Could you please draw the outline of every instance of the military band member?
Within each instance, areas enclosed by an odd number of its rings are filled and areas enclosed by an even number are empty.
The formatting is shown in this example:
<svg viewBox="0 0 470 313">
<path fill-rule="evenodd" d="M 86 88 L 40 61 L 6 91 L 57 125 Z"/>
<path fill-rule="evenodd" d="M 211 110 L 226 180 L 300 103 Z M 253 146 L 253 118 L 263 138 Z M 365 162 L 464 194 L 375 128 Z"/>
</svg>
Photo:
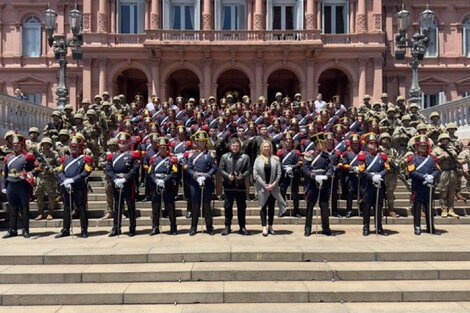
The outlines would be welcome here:
<svg viewBox="0 0 470 313">
<path fill-rule="evenodd" d="M 217 170 L 217 166 L 215 160 L 210 154 L 208 149 L 209 137 L 205 131 L 198 131 L 193 135 L 193 139 L 196 143 L 196 152 L 188 159 L 188 174 L 191 178 L 190 183 L 191 194 L 193 201 L 191 230 L 190 228 L 189 236 L 194 236 L 197 232 L 197 226 L 200 214 L 200 210 L 202 209 L 204 215 L 208 234 L 212 235 L 214 234 L 214 230 L 212 218 L 211 203 L 212 194 L 214 190 L 214 185 L 213 178 Z"/>
<path fill-rule="evenodd" d="M 92 165 L 92 158 L 83 154 L 83 150 L 84 142 L 79 138 L 75 136 L 72 137 L 70 142 L 71 154 L 63 157 L 60 160 L 61 164 L 58 170 L 58 176 L 62 183 L 63 211 L 64 211 L 63 224 L 63 228 L 56 236 L 56 238 L 65 237 L 70 235 L 72 204 L 80 213 L 81 237 L 85 238 L 88 237 L 88 214 L 86 206 L 87 196 L 87 184 L 86 179 L 90 174 L 93 168 Z"/>
<path fill-rule="evenodd" d="M 425 217 L 426 217 L 427 232 L 433 234 L 440 235 L 440 232 L 436 231 L 434 227 L 434 214 L 431 210 L 430 206 L 432 201 L 432 194 L 430 195 L 431 189 L 433 192 L 435 184 L 438 180 L 440 172 L 437 163 L 437 158 L 429 154 L 429 148 L 428 138 L 424 135 L 419 135 L 416 139 L 416 152 L 407 158 L 407 168 L 412 180 L 412 190 L 411 199 L 413 203 L 414 229 L 415 235 L 421 235 L 421 213 L 424 208 Z"/>
<path fill-rule="evenodd" d="M 14 150 L 5 157 L 4 162 L 5 188 L 9 206 L 9 230 L 2 238 L 10 238 L 18 235 L 17 229 L 18 227 L 18 215 L 21 214 L 23 221 L 23 237 L 29 238 L 29 219 L 30 213 L 29 208 L 29 204 L 32 186 L 28 180 L 28 173 L 33 170 L 35 166 L 35 158 L 33 154 L 25 151 L 25 140 L 23 136 L 19 134 L 11 134 L 12 150 Z"/>
<path fill-rule="evenodd" d="M 136 186 L 135 177 L 140 167 L 140 151 L 130 151 L 131 134 L 122 132 L 117 136 L 119 152 L 112 155 L 108 155 L 108 161 L 106 165 L 105 172 L 108 178 L 114 182 L 113 188 L 114 200 L 115 205 L 114 210 L 113 228 L 109 235 L 111 237 L 118 236 L 121 232 L 121 224 L 123 212 L 122 208 L 125 200 L 126 201 L 129 217 L 129 237 L 136 235 Z"/>
<path fill-rule="evenodd" d="M 328 236 L 333 234 L 329 225 L 329 216 L 330 214 L 328 204 L 330 196 L 330 181 L 333 175 L 333 167 L 332 160 L 329 153 L 326 151 L 325 142 L 325 133 L 318 133 L 310 139 L 315 143 L 315 152 L 310 152 L 304 155 L 304 163 L 302 169 L 305 181 L 305 192 L 307 204 L 307 210 L 304 236 L 310 236 L 312 228 L 312 222 L 314 206 L 318 201 L 320 209 L 322 233 Z"/>
<path fill-rule="evenodd" d="M 388 173 L 389 167 L 387 155 L 377 151 L 377 135 L 374 133 L 369 133 L 365 138 L 367 146 L 367 151 L 363 151 L 359 154 L 358 159 L 360 163 L 358 170 L 360 174 L 361 185 L 360 186 L 361 190 L 360 194 L 364 202 L 363 225 L 363 235 L 368 236 L 370 232 L 370 223 L 371 209 L 376 212 L 374 217 L 375 221 L 377 234 L 385 236 L 389 234 L 382 228 L 382 211 L 385 188 L 383 184 L 384 176 Z"/>
<path fill-rule="evenodd" d="M 149 175 L 151 179 L 150 186 L 152 193 L 152 230 L 150 234 L 152 236 L 160 233 L 160 213 L 163 204 L 168 214 L 170 221 L 170 234 L 177 235 L 176 214 L 175 199 L 177 190 L 176 183 L 177 174 L 178 170 L 177 165 L 178 161 L 176 157 L 170 155 L 170 146 L 168 138 L 164 137 L 160 137 L 157 142 L 159 151 L 158 155 L 154 155 L 150 160 Z"/>
</svg>

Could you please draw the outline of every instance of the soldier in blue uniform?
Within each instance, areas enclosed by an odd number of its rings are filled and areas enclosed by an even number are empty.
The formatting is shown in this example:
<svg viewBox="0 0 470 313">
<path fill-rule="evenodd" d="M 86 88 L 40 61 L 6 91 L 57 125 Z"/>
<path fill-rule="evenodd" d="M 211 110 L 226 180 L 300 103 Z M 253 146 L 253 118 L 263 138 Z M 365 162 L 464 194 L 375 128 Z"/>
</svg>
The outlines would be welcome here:
<svg viewBox="0 0 470 313">
<path fill-rule="evenodd" d="M 86 179 L 90 174 L 93 169 L 93 159 L 89 156 L 83 155 L 83 150 L 84 142 L 78 137 L 72 137 L 69 145 L 72 153 L 63 157 L 60 160 L 61 164 L 58 169 L 58 176 L 61 181 L 64 210 L 63 223 L 63 228 L 56 236 L 56 238 L 66 237 L 70 235 L 71 219 L 71 204 L 80 212 L 81 237 L 85 238 L 88 237 L 88 218 L 86 205 L 87 199 L 87 184 Z"/>
<path fill-rule="evenodd" d="M 339 197 L 338 195 L 338 191 L 340 184 L 340 171 L 338 166 L 339 164 L 342 152 L 339 149 L 339 147 L 342 143 L 337 144 L 333 132 L 325 132 L 325 136 L 326 144 L 325 142 L 326 151 L 329 153 L 333 169 L 333 175 L 332 180 L 329 180 L 329 186 L 331 201 L 331 208 L 332 206 L 331 216 L 342 217 L 342 216 L 338 211 L 338 201 Z"/>
<path fill-rule="evenodd" d="M 424 210 L 426 218 L 427 232 L 440 236 L 440 232 L 435 230 L 434 225 L 434 214 L 430 210 L 430 194 L 431 190 L 435 185 L 440 175 L 440 170 L 437 163 L 437 158 L 429 154 L 429 144 L 428 137 L 424 135 L 418 135 L 415 139 L 415 153 L 407 157 L 407 168 L 412 181 L 412 190 L 411 199 L 413 203 L 414 229 L 415 235 L 421 235 L 421 229 L 420 225 L 421 221 L 421 212 L 423 208 Z"/>
<path fill-rule="evenodd" d="M 4 169 L 5 179 L 5 186 L 9 207 L 9 230 L 2 238 L 10 238 L 18 235 L 17 229 L 18 227 L 18 213 L 20 213 L 23 219 L 23 237 L 29 238 L 29 204 L 31 192 L 31 185 L 28 181 L 28 173 L 34 169 L 35 165 L 35 158 L 33 154 L 26 152 L 25 145 L 25 138 L 19 134 L 13 134 L 11 138 L 13 152 L 9 153 L 4 160 L 5 165 Z"/>
<path fill-rule="evenodd" d="M 370 232 L 370 217 L 372 208 L 377 213 L 374 218 L 376 223 L 376 233 L 387 237 L 388 233 L 383 230 L 382 223 L 382 216 L 383 202 L 385 190 L 383 180 L 389 169 L 388 158 L 386 154 L 377 151 L 378 137 L 375 133 L 370 133 L 365 136 L 365 140 L 367 144 L 367 151 L 363 151 L 358 155 L 359 165 L 358 170 L 360 173 L 360 195 L 364 202 L 363 223 L 363 235 L 368 236 Z M 378 194 L 378 202 L 377 199 L 377 192 Z"/>
<path fill-rule="evenodd" d="M 318 199 L 320 209 L 322 229 L 322 233 L 328 236 L 334 235 L 329 226 L 329 211 L 328 204 L 330 192 L 330 181 L 333 175 L 333 166 L 331 157 L 325 148 L 325 134 L 321 132 L 314 135 L 311 139 L 315 144 L 315 150 L 304 155 L 304 163 L 302 169 L 305 181 L 305 192 L 307 203 L 307 210 L 304 236 L 310 236 L 311 232 L 314 205 Z"/>
<path fill-rule="evenodd" d="M 160 233 L 159 227 L 160 211 L 162 207 L 162 201 L 163 199 L 165 209 L 168 213 L 170 221 L 170 232 L 173 236 L 177 234 L 175 201 L 176 191 L 177 193 L 176 179 L 178 170 L 177 165 L 177 158 L 170 155 L 168 138 L 164 137 L 160 137 L 157 142 L 158 142 L 159 154 L 154 156 L 150 159 L 149 178 L 150 176 L 152 195 L 152 230 L 150 234 L 152 236 Z"/>
<path fill-rule="evenodd" d="M 128 133 L 122 132 L 117 135 L 119 152 L 108 156 L 105 172 L 108 178 L 112 180 L 114 184 L 113 189 L 115 207 L 114 214 L 113 228 L 109 236 L 111 237 L 119 235 L 121 233 L 122 207 L 125 199 L 127 205 L 130 225 L 129 226 L 129 236 L 131 237 L 135 235 L 136 229 L 136 183 L 135 178 L 138 173 L 140 166 L 140 160 L 141 156 L 140 151 L 131 151 L 130 148 L 131 135 Z M 120 199 L 122 203 L 118 203 Z M 120 205 L 121 210 L 118 209 Z"/>
<path fill-rule="evenodd" d="M 205 219 L 207 231 L 210 235 L 214 235 L 214 229 L 212 224 L 211 199 L 214 188 L 213 178 L 218 169 L 215 160 L 208 150 L 209 135 L 204 131 L 198 131 L 193 136 L 193 141 L 195 141 L 197 146 L 197 151 L 188 159 L 188 174 L 191 178 L 190 183 L 191 195 L 193 199 L 192 220 L 190 232 L 190 236 L 194 236 L 197 232 L 197 226 L 200 214 L 201 198 L 202 196 L 202 208 Z"/>
<path fill-rule="evenodd" d="M 291 197 L 293 201 L 293 216 L 300 218 L 301 214 L 299 208 L 299 189 L 302 163 L 301 152 L 294 148 L 294 143 L 291 131 L 284 134 L 284 147 L 276 152 L 281 162 L 282 175 L 279 184 L 282 197 L 286 200 L 287 189 L 291 186 Z M 286 215 L 279 212 L 279 217 Z"/>
<path fill-rule="evenodd" d="M 346 197 L 346 213 L 345 217 L 350 218 L 352 215 L 352 205 L 354 196 L 358 194 L 359 183 L 358 178 L 359 171 L 358 170 L 359 161 L 358 160 L 358 156 L 361 150 L 360 143 L 360 138 L 358 134 L 351 134 L 349 141 L 349 148 L 342 155 L 340 166 L 343 170 L 343 174 L 345 175 L 346 187 L 347 194 Z M 359 199 L 357 199 L 359 207 Z"/>
</svg>

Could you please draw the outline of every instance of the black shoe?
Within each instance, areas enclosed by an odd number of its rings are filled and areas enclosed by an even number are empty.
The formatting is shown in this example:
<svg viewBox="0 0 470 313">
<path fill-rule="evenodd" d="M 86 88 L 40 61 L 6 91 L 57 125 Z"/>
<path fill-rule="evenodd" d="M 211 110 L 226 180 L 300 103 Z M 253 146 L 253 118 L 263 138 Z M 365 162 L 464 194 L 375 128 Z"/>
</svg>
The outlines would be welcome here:
<svg viewBox="0 0 470 313">
<path fill-rule="evenodd" d="M 442 234 L 438 229 L 437 231 L 434 227 L 433 230 L 432 235 L 441 235 Z M 430 233 L 429 229 L 428 231 L 427 229 L 427 233 Z"/>
<path fill-rule="evenodd" d="M 283 212 L 279 211 L 278 216 L 280 218 L 284 217 L 285 215 L 286 217 L 286 212 L 282 213 Z"/>
<path fill-rule="evenodd" d="M 130 229 L 128 235 L 130 237 L 134 237 L 136 234 L 136 230 L 134 229 Z"/>
<path fill-rule="evenodd" d="M 378 234 L 383 236 L 387 236 L 389 235 L 388 232 L 384 231 L 384 229 L 380 227 L 377 231 Z"/>
<path fill-rule="evenodd" d="M 195 228 L 191 228 L 189 232 L 189 235 L 192 236 L 196 235 L 197 231 Z"/>
<path fill-rule="evenodd" d="M 82 230 L 81 233 L 80 237 L 81 236 L 83 238 L 88 238 L 88 231 L 86 230 Z"/>
<path fill-rule="evenodd" d="M 238 233 L 241 235 L 246 235 L 244 236 L 249 235 L 249 232 L 245 229 L 247 228 L 241 228 Z"/>
<path fill-rule="evenodd" d="M 5 239 L 18 236 L 18 232 L 15 230 L 11 230 L 9 231 L 1 238 Z"/>
<path fill-rule="evenodd" d="M 170 233 L 172 235 L 177 235 L 177 227 L 175 226 L 171 226 Z"/>
<path fill-rule="evenodd" d="M 363 236 L 368 236 L 370 234 L 370 230 L 369 227 L 364 227 L 363 230 Z"/>
<path fill-rule="evenodd" d="M 222 232 L 221 235 L 224 236 L 225 236 L 231 233 L 231 229 L 230 226 L 225 226 L 225 228 Z"/>
<path fill-rule="evenodd" d="M 192 217 L 192 212 L 191 211 L 187 211 L 186 215 L 186 219 L 187 217 L 188 219 Z"/>
<path fill-rule="evenodd" d="M 352 211 L 347 211 L 345 216 L 343 217 L 348 218 L 352 217 L 353 213 Z"/>
<path fill-rule="evenodd" d="M 305 237 L 309 237 L 311 234 L 311 229 L 309 228 L 305 228 L 304 235 Z"/>
<path fill-rule="evenodd" d="M 151 236 L 157 235 L 160 234 L 160 231 L 158 227 L 153 227 L 151 232 L 150 235 Z"/>
<path fill-rule="evenodd" d="M 113 228 L 111 232 L 108 236 L 110 237 L 114 237 L 119 235 L 121 234 L 121 230 L 119 230 L 115 228 Z"/>
<path fill-rule="evenodd" d="M 29 230 L 23 230 L 22 235 L 24 238 L 29 238 L 30 236 Z"/>
<path fill-rule="evenodd" d="M 276 235 L 275 231 L 273 229 L 269 228 L 268 227 L 268 231 L 269 235 Z"/>
<path fill-rule="evenodd" d="M 324 229 L 322 230 L 322 234 L 323 234 L 327 236 L 334 236 L 334 233 L 330 230 L 332 229 Z"/>
<path fill-rule="evenodd" d="M 414 234 L 419 236 L 420 234 L 421 236 L 421 228 L 419 227 L 414 227 Z"/>
<path fill-rule="evenodd" d="M 63 229 L 54 237 L 56 238 L 60 238 L 70 236 L 70 231 L 68 230 Z"/>
<path fill-rule="evenodd" d="M 343 216 L 339 213 L 334 213 L 333 216 L 339 218 L 343 218 Z"/>
<path fill-rule="evenodd" d="M 213 226 L 209 226 L 208 228 L 207 226 L 207 234 L 211 235 L 211 236 L 215 234 L 214 228 Z"/>
</svg>

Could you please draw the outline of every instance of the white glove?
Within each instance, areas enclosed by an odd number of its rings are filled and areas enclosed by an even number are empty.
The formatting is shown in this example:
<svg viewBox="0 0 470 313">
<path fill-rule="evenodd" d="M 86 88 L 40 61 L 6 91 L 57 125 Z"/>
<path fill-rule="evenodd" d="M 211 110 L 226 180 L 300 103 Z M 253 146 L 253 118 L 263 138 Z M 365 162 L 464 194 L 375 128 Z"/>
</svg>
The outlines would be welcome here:
<svg viewBox="0 0 470 313">
<path fill-rule="evenodd" d="M 285 166 L 284 169 L 286 173 L 292 172 L 293 170 L 292 166 Z"/>
<path fill-rule="evenodd" d="M 69 183 L 65 184 L 63 184 L 66 189 L 71 189 L 71 184 Z"/>
<path fill-rule="evenodd" d="M 200 177 L 199 178 L 198 176 L 197 181 L 199 185 L 200 186 L 204 185 L 206 178 L 202 176 Z"/>
<path fill-rule="evenodd" d="M 374 184 L 374 185 L 379 186 L 382 180 L 383 180 L 381 176 L 382 175 L 376 174 L 374 176 L 373 174 L 372 180 Z"/>
<path fill-rule="evenodd" d="M 324 181 L 328 179 L 329 178 L 325 175 L 316 175 L 315 179 L 318 184 L 322 184 L 323 182 Z"/>
<path fill-rule="evenodd" d="M 73 182 L 74 184 L 74 182 L 73 178 L 68 178 L 64 180 L 62 184 L 65 186 L 68 185 L 70 186 Z"/>
<path fill-rule="evenodd" d="M 7 190 L 5 188 L 1 190 L 2 192 L 2 193 L 6 194 L 7 192 Z"/>
<path fill-rule="evenodd" d="M 422 184 L 433 184 L 434 180 L 434 177 L 432 175 L 426 174 L 424 176 L 424 183 Z"/>
<path fill-rule="evenodd" d="M 120 189 L 123 188 L 124 184 L 126 181 L 126 179 L 124 178 L 118 178 L 114 180 L 114 183 L 116 187 Z"/>
<path fill-rule="evenodd" d="M 157 182 L 157 186 L 163 188 L 164 188 L 165 184 L 164 180 L 160 179 L 158 179 Z"/>
<path fill-rule="evenodd" d="M 184 154 L 180 153 L 178 154 L 176 154 L 177 160 L 180 161 L 184 156 Z"/>
<path fill-rule="evenodd" d="M 354 166 L 353 168 L 353 172 L 356 174 L 360 173 L 359 172 L 359 167 L 358 166 Z"/>
</svg>

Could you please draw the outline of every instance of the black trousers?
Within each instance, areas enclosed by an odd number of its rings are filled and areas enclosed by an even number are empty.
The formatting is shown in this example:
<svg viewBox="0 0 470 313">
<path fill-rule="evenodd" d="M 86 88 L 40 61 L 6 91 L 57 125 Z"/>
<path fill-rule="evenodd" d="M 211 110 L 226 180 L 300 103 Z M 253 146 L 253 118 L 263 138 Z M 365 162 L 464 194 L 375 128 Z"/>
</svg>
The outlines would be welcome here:
<svg viewBox="0 0 470 313">
<path fill-rule="evenodd" d="M 429 231 L 434 228 L 434 216 L 433 212 L 430 212 L 429 206 L 429 202 L 413 202 L 413 207 L 414 227 L 420 227 L 421 225 L 421 210 L 424 209 L 426 222 L 427 230 Z M 431 213 L 431 216 L 429 216 L 429 213 Z"/>
<path fill-rule="evenodd" d="M 157 229 L 160 225 L 160 219 L 162 204 L 163 199 L 163 205 L 165 209 L 168 213 L 168 216 L 170 220 L 170 224 L 172 228 L 176 227 L 176 218 L 175 197 L 174 190 L 169 189 L 171 187 L 165 188 L 162 195 L 162 191 L 159 187 L 158 191 L 154 183 L 149 183 L 153 191 L 152 194 L 152 227 Z"/>
<path fill-rule="evenodd" d="M 279 183 L 280 189 L 281 194 L 285 201 L 287 201 L 286 198 L 287 191 L 289 186 L 291 186 L 291 193 L 293 202 L 293 206 L 294 214 L 298 214 L 300 213 L 299 206 L 299 199 L 300 201 L 299 195 L 300 177 L 300 173 L 294 172 L 294 176 L 293 178 L 282 176 Z"/>
<path fill-rule="evenodd" d="M 370 221 L 371 211 L 374 210 L 374 224 L 376 224 L 377 229 L 382 229 L 382 214 L 383 208 L 384 192 L 385 188 L 382 185 L 379 191 L 378 207 L 376 210 L 375 205 L 376 207 L 377 189 L 374 187 L 367 189 L 368 196 L 363 198 L 367 200 L 364 201 L 363 214 L 363 223 L 365 227 L 369 227 Z"/>
<path fill-rule="evenodd" d="M 200 215 L 201 198 L 202 196 L 202 206 L 203 214 L 205 219 L 206 227 L 207 229 L 211 229 L 213 224 L 212 211 L 211 204 L 211 200 L 214 187 L 212 183 L 207 183 L 204 189 L 204 193 L 201 192 L 201 187 L 194 183 L 190 185 L 192 201 L 192 215 L 191 228 L 197 229 L 197 227 Z"/>
<path fill-rule="evenodd" d="M 267 226 L 267 224 L 272 227 L 274 220 L 275 198 L 271 195 L 270 195 L 267 200 L 263 207 L 262 207 L 260 211 L 261 223 L 263 227 Z"/>
<path fill-rule="evenodd" d="M 28 182 L 23 180 L 16 182 L 8 182 L 7 187 L 7 197 L 9 205 L 9 215 L 10 231 L 16 231 L 18 227 L 18 218 L 20 212 L 23 220 L 23 228 L 25 231 L 29 231 L 29 223 L 30 213 L 29 209 L 30 191 L 30 186 Z"/>
<path fill-rule="evenodd" d="M 231 226 L 232 222 L 233 214 L 233 209 L 234 199 L 237 203 L 237 211 L 238 221 L 240 229 L 245 228 L 246 224 L 246 206 L 247 208 L 246 199 L 246 191 L 244 190 L 234 191 L 230 191 L 226 190 L 225 193 L 224 209 L 225 215 L 225 226 Z"/>
<path fill-rule="evenodd" d="M 86 184 L 82 184 L 84 185 L 78 186 L 72 185 L 71 193 L 63 187 L 63 200 L 64 210 L 63 229 L 69 231 L 71 226 L 71 212 L 73 208 L 70 207 L 70 194 L 72 197 L 72 204 L 80 214 L 80 222 L 82 231 L 86 231 L 88 228 L 88 216 L 86 206 L 87 192 L 87 188 Z"/>
<path fill-rule="evenodd" d="M 329 189 L 329 185 L 325 183 L 320 191 L 315 184 L 310 193 L 310 197 L 308 199 L 307 203 L 307 207 L 305 227 L 307 229 L 311 229 L 312 225 L 313 214 L 314 204 L 319 200 L 320 213 L 321 217 L 322 229 L 327 231 L 329 228 L 329 219 L 330 211 L 328 207 L 329 195 L 330 197 Z M 331 178 L 325 182 L 327 183 L 330 181 Z"/>
<path fill-rule="evenodd" d="M 129 227 L 130 231 L 135 231 L 136 227 L 136 203 L 135 205 L 136 197 L 136 193 L 134 185 L 134 182 L 124 183 L 124 189 L 123 187 L 121 197 L 121 201 L 119 204 L 120 190 L 114 186 L 113 187 L 114 202 L 115 206 L 113 214 L 114 215 L 113 224 L 113 229 L 119 229 L 122 224 L 122 220 L 124 200 L 125 200 L 127 206 L 129 217 Z M 118 212 L 118 208 L 120 205 L 120 212 Z"/>
</svg>

